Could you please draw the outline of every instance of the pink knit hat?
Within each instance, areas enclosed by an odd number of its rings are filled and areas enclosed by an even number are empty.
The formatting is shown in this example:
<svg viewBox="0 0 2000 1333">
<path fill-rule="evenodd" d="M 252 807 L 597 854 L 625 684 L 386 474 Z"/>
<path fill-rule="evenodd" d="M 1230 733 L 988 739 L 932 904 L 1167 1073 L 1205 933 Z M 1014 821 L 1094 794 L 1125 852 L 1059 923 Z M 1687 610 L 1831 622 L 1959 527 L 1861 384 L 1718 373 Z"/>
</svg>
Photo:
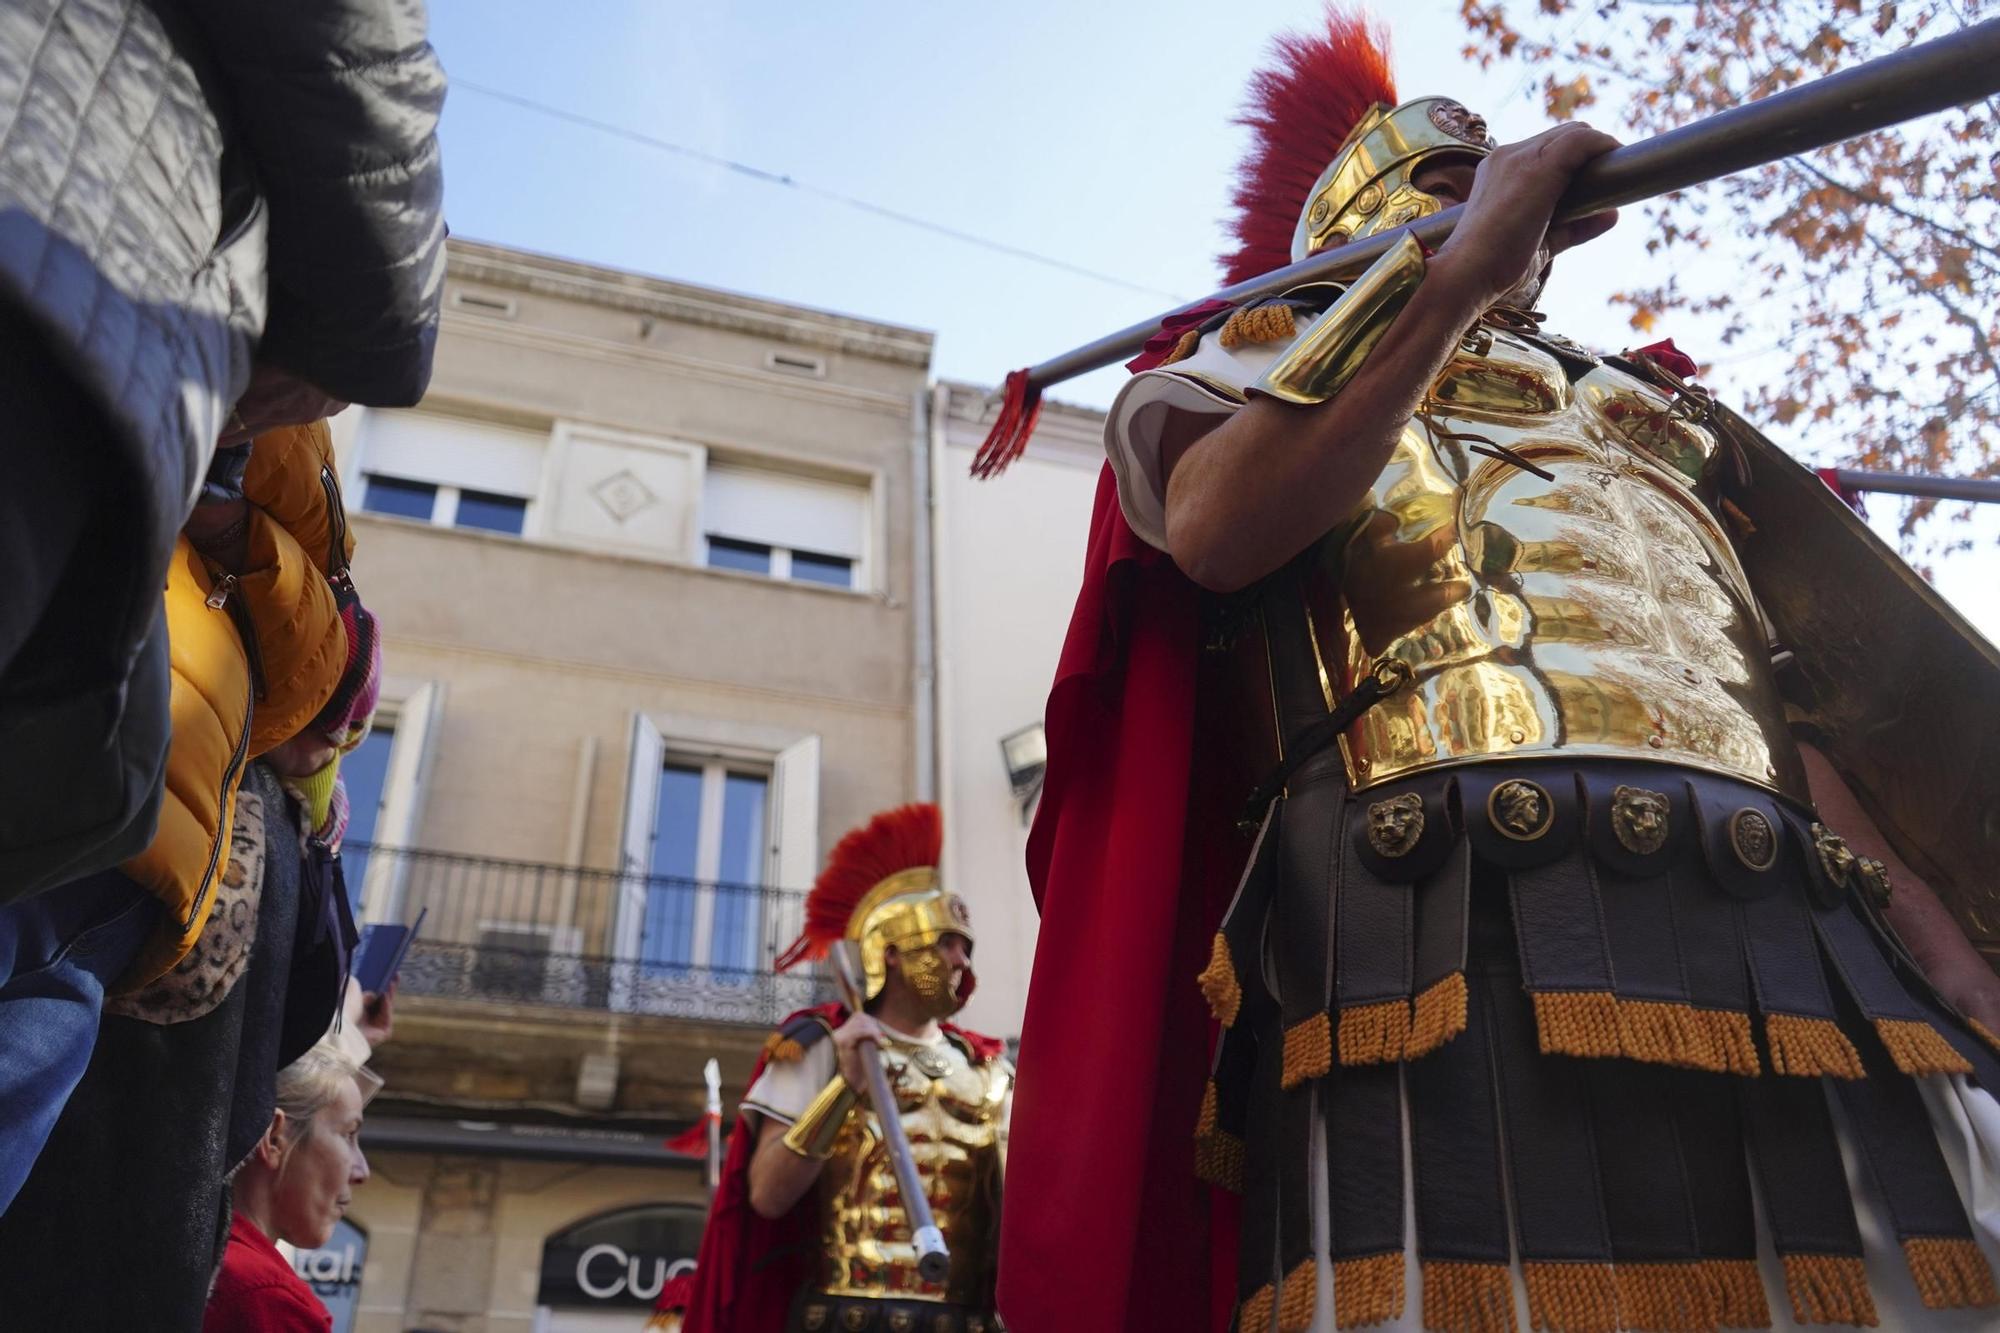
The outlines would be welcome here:
<svg viewBox="0 0 2000 1333">
<path fill-rule="evenodd" d="M 379 628 L 373 616 L 361 603 L 351 584 L 341 580 L 334 584 L 348 643 L 347 664 L 331 698 L 310 726 L 325 736 L 343 752 L 351 750 L 364 739 L 379 701 L 382 669 L 382 653 Z"/>
</svg>

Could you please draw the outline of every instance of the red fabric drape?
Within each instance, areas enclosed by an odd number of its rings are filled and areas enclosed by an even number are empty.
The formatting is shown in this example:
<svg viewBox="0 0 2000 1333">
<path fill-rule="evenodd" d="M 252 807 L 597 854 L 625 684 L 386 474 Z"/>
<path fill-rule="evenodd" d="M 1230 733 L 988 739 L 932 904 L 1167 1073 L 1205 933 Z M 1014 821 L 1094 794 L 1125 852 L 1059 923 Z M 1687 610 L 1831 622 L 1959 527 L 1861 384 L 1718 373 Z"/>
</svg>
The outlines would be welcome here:
<svg viewBox="0 0 2000 1333">
<path fill-rule="evenodd" d="M 1083 583 L 1045 715 L 1050 757 L 1045 788 L 1028 847 L 1028 868 L 1042 920 L 1022 1037 L 1012 1125 L 1000 1258 L 1000 1311 L 1015 1333 L 1190 1327 L 1189 1311 L 1212 1309 L 1221 1328 L 1232 1297 L 1233 1216 L 1192 1173 L 1192 1139 L 1211 1046 L 1211 1026 L 1195 985 L 1240 854 L 1226 834 L 1225 802 L 1195 772 L 1200 630 L 1197 590 L 1164 554 L 1142 543 L 1125 524 L 1108 467 L 1100 477 Z"/>
</svg>

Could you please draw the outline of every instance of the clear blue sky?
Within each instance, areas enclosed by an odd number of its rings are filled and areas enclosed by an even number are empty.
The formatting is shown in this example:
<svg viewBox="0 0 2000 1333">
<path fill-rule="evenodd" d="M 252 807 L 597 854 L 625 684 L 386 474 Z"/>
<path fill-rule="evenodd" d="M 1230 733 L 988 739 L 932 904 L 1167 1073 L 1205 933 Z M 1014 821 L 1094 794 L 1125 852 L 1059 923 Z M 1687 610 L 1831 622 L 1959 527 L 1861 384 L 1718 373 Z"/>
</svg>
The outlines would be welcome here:
<svg viewBox="0 0 2000 1333">
<path fill-rule="evenodd" d="M 1316 22 L 1321 0 L 1239 0 L 1232 5 L 1024 0 L 1005 6 L 909 0 L 711 5 L 678 0 L 431 0 L 434 39 L 455 81 L 444 122 L 448 217 L 456 234 L 936 331 L 936 373 L 979 383 L 1170 307 L 1212 288 L 1231 171 L 1244 143 L 1231 118 L 1273 32 Z M 1503 140 L 1545 127 L 1523 69 L 1480 70 L 1462 59 L 1457 0 L 1408 0 L 1389 6 L 1401 92 L 1448 91 L 1486 113 Z M 482 84 L 1152 288 L 1141 292 L 1014 258 L 511 105 L 470 89 Z M 1643 220 L 1635 210 L 1611 236 L 1562 262 L 1545 305 L 1572 337 L 1606 348 L 1637 340 L 1604 297 L 1646 266 Z M 2000 637 L 2000 597 L 1987 577 L 1995 520 L 1984 518 L 1985 548 L 1939 565 L 1939 586 Z M 1101 407 L 1123 376 L 1108 370 L 1064 386 L 1056 396 Z M 1771 358 L 1727 361 L 1713 377 L 1722 389 L 1776 369 Z M 1702 357 L 1703 329 L 1663 328 Z"/>
</svg>

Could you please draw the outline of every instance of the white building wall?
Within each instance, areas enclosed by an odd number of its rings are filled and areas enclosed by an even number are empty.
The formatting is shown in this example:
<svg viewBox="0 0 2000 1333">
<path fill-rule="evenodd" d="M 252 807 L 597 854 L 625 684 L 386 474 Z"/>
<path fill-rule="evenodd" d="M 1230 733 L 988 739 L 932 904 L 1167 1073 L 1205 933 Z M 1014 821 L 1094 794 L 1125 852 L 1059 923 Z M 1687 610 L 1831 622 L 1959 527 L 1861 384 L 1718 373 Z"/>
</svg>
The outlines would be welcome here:
<svg viewBox="0 0 2000 1333">
<path fill-rule="evenodd" d="M 1001 737 L 1040 721 L 1080 581 L 1097 478 L 1103 460 L 1101 413 L 1050 404 L 1026 455 L 995 481 L 972 480 L 968 468 L 987 427 L 980 418 L 984 390 L 947 384 L 941 437 L 934 461 L 940 799 L 945 819 L 944 874 L 968 902 L 979 937 L 975 963 L 980 983 L 961 1020 L 975 1030 L 1010 1038 L 1020 1033 L 1038 925 L 1024 866 L 1027 825 L 1012 792 L 1000 747 Z"/>
</svg>

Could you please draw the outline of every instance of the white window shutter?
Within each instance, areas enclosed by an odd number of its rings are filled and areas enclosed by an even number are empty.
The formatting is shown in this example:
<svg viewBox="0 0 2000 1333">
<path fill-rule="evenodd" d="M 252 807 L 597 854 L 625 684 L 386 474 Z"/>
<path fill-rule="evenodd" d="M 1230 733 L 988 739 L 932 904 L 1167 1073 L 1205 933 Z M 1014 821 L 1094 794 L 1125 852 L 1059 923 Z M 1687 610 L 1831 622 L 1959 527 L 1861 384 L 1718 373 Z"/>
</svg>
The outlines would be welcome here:
<svg viewBox="0 0 2000 1333">
<path fill-rule="evenodd" d="M 795 939 L 803 928 L 803 891 L 811 887 L 819 871 L 818 831 L 821 742 L 817 735 L 810 735 L 780 750 L 773 763 L 769 827 L 772 844 L 766 883 L 778 889 L 797 891 L 768 898 L 765 916 L 765 959 L 771 959 Z"/>
<path fill-rule="evenodd" d="M 443 682 L 427 682 L 398 704 L 394 722 L 394 737 L 384 782 L 382 802 L 372 842 L 378 847 L 413 848 L 420 830 L 424 799 L 429 784 L 445 691 Z M 364 915 L 372 921 L 403 922 L 410 866 L 407 856 L 370 856 L 363 888 Z"/>
<path fill-rule="evenodd" d="M 634 714 L 626 790 L 626 803 L 621 835 L 619 899 L 610 953 L 618 959 L 637 958 L 646 905 L 647 878 L 651 872 L 656 803 L 664 756 L 664 742 L 661 732 L 645 714 Z"/>
<path fill-rule="evenodd" d="M 784 889 L 803 890 L 811 886 L 819 871 L 818 837 L 821 742 L 817 735 L 809 735 L 778 752 L 773 767 L 771 884 Z"/>
</svg>

